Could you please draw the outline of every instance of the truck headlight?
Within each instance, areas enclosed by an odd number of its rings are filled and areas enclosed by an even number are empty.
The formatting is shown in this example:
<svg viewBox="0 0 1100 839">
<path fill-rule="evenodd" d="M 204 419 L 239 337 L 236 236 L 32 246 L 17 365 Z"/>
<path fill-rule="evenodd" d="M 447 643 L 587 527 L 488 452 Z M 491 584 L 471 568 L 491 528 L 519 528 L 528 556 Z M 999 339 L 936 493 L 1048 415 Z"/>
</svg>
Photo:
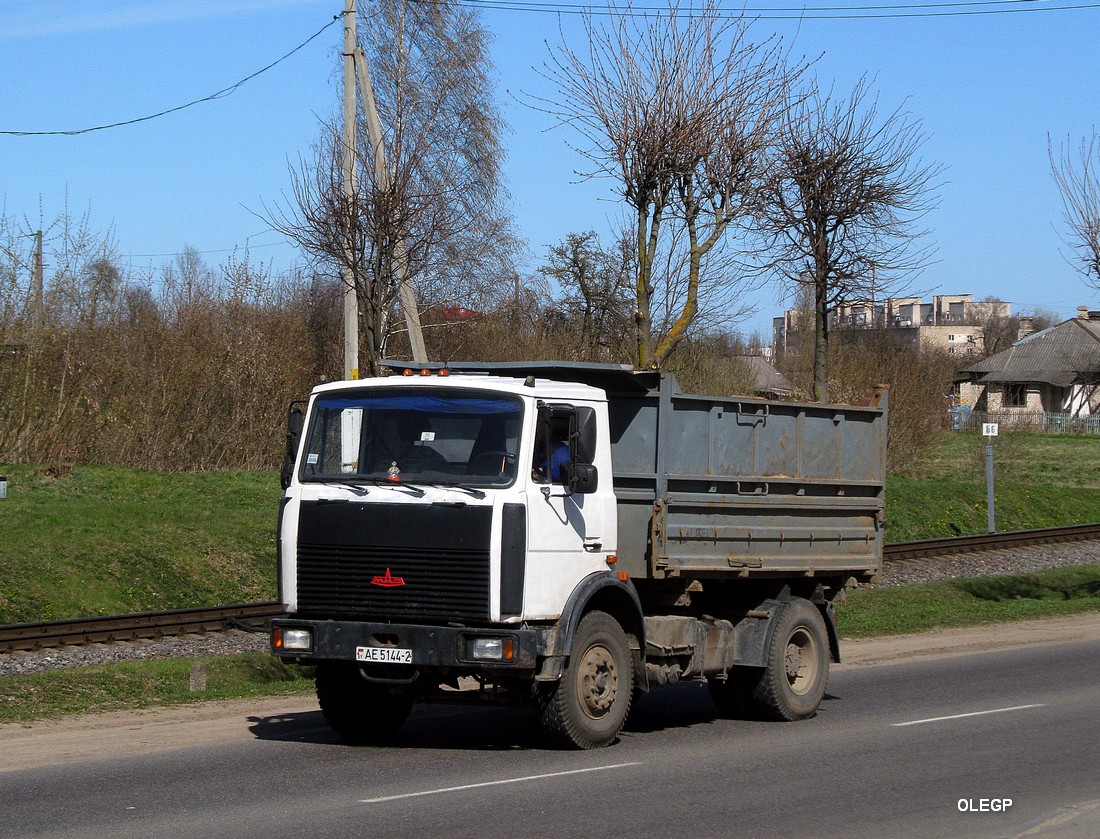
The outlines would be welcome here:
<svg viewBox="0 0 1100 839">
<path fill-rule="evenodd" d="M 310 629 L 304 628 L 298 628 L 276 627 L 273 631 L 273 646 L 275 650 L 308 651 L 312 650 L 312 633 Z"/>
<path fill-rule="evenodd" d="M 490 638 L 476 638 L 471 640 L 468 647 L 469 657 L 476 661 L 512 661 L 514 657 L 514 642 L 512 638 L 494 637 Z"/>
</svg>

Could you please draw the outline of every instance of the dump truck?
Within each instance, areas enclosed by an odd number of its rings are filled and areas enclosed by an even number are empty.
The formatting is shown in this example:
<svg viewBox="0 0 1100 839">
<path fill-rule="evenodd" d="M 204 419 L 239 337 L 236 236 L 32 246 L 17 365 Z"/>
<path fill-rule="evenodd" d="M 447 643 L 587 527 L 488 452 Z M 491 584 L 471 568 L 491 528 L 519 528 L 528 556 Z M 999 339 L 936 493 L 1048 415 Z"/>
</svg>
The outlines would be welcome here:
<svg viewBox="0 0 1100 839">
<path fill-rule="evenodd" d="M 861 406 L 685 394 L 672 375 L 617 365 L 556 362 L 462 363 L 397 370 L 393 375 L 323 384 L 290 409 L 278 531 L 278 584 L 286 615 L 272 621 L 271 644 L 275 656 L 315 667 L 317 699 L 326 721 L 344 738 L 364 744 L 392 739 L 416 703 L 456 702 L 531 706 L 550 742 L 587 750 L 615 742 L 637 697 L 660 686 L 691 681 L 707 688 L 720 715 L 799 721 L 814 716 L 825 694 L 830 664 L 840 660 L 835 602 L 849 586 L 874 581 L 882 559 L 888 389 L 881 387 Z"/>
</svg>

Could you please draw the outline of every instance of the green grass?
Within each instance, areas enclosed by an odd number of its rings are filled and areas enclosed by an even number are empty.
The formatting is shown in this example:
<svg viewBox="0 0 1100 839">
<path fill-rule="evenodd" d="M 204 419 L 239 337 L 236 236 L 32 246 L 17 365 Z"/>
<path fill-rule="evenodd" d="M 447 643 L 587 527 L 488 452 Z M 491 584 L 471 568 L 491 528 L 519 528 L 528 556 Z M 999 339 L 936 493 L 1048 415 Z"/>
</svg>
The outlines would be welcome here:
<svg viewBox="0 0 1100 839">
<path fill-rule="evenodd" d="M 992 439 L 995 468 L 995 484 L 1015 484 L 1100 489 L 1100 436 L 1039 434 L 1023 432 L 1007 431 Z M 987 439 L 977 431 L 957 432 L 944 432 L 920 464 L 907 464 L 906 474 L 925 479 L 945 479 L 959 483 L 985 485 L 985 466 Z"/>
<path fill-rule="evenodd" d="M 272 599 L 276 597 L 274 536 L 280 490 L 275 473 L 226 472 L 171 474 L 93 467 L 54 469 L 24 465 L 0 465 L 8 480 L 8 497 L 0 500 L 0 624 Z M 0 678 L 0 723 L 105 710 L 310 691 L 309 675 L 264 655 L 204 658 L 208 673 L 206 690 L 189 691 L 190 660 L 143 661 Z M 855 590 L 839 608 L 842 636 L 856 638 L 1069 614 L 1100 609 L 1100 566 L 1080 566 L 1024 576 Z M 1010 530 L 1100 521 L 1100 438 L 1009 434 L 995 439 L 997 527 Z M 890 476 L 887 486 L 887 542 L 985 533 L 984 437 L 949 432 L 904 476 Z"/>
<path fill-rule="evenodd" d="M 1057 617 L 1100 610 L 1100 565 L 1083 565 L 1046 570 L 1026 575 L 951 580 L 909 585 L 859 589 L 849 592 L 845 602 L 838 604 L 839 627 L 842 638 L 861 638 L 912 633 L 938 629 L 973 626 L 1017 620 Z"/>
<path fill-rule="evenodd" d="M 0 624 L 274 599 L 277 595 L 274 546 L 279 486 L 273 473 L 226 472 L 171 474 L 93 467 L 57 470 L 21 465 L 4 465 L 0 470 L 8 479 L 8 497 L 0 500 Z"/>
<path fill-rule="evenodd" d="M 886 522 L 886 542 L 895 542 L 987 533 L 986 486 L 945 479 L 925 479 L 891 476 L 887 479 Z M 995 513 L 997 531 L 1009 531 L 1100 522 L 1100 489 L 1034 485 L 1003 480 L 995 483 Z"/>
<path fill-rule="evenodd" d="M 1077 435 L 1046 435 L 1010 432 L 993 440 L 995 469 L 994 480 L 996 524 L 998 532 L 1100 522 L 1100 437 Z M 987 532 L 985 460 L 986 439 L 976 432 L 945 432 L 919 464 L 907 464 L 906 476 L 892 475 L 887 478 L 886 505 L 886 542 L 980 534 Z"/>
<path fill-rule="evenodd" d="M 205 701 L 307 693 L 314 689 L 310 670 L 288 665 L 268 654 L 243 654 L 233 656 L 124 662 L 115 664 L 91 666 L 0 678 L 0 724 L 96 712 L 184 704 Z M 206 687 L 202 690 L 191 691 L 191 666 L 198 661 L 206 669 Z"/>
<path fill-rule="evenodd" d="M 96 467 L 53 469 L 24 465 L 0 465 L 0 473 L 8 477 L 8 498 L 0 500 L 0 624 L 274 599 L 277 595 L 274 545 L 279 489 L 275 473 L 220 472 L 172 474 Z M 1100 437 L 1009 433 L 994 440 L 999 467 L 996 482 L 997 529 L 1002 531 L 1100 521 Z M 945 432 L 919 464 L 910 464 L 906 476 L 889 476 L 887 485 L 886 538 L 888 542 L 984 533 L 987 527 L 983 460 L 985 439 L 975 433 Z"/>
</svg>

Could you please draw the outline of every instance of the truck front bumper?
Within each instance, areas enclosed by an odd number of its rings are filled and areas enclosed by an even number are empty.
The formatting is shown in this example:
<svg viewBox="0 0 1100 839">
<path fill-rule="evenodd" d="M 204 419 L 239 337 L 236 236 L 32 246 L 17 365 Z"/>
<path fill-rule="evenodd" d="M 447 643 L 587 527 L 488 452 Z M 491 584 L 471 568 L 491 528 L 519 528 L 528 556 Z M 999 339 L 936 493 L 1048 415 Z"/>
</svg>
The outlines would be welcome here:
<svg viewBox="0 0 1100 839">
<path fill-rule="evenodd" d="M 444 667 L 466 669 L 496 668 L 534 670 L 541 650 L 545 650 L 549 630 L 526 627 L 468 628 L 366 622 L 283 618 L 272 621 L 272 651 L 275 655 L 307 662 L 334 660 L 368 663 L 410 664 L 416 667 Z"/>
</svg>

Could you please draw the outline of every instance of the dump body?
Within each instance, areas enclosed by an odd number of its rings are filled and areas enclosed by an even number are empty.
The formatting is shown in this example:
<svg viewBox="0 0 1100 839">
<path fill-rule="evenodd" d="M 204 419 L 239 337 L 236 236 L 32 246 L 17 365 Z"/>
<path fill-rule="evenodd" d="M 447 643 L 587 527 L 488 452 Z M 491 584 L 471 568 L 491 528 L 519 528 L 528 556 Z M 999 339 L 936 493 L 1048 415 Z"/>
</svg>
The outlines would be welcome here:
<svg viewBox="0 0 1100 839">
<path fill-rule="evenodd" d="M 551 362 L 543 363 L 451 364 L 454 371 L 543 378 L 584 383 L 603 389 L 607 395 L 618 528 L 618 569 L 643 580 L 684 576 L 730 578 L 793 576 L 871 581 L 878 572 L 882 557 L 886 466 L 888 388 L 879 387 L 864 406 L 785 402 L 747 397 L 720 397 L 684 394 L 674 376 L 653 371 L 636 372 L 619 365 Z"/>
<path fill-rule="evenodd" d="M 656 391 L 608 394 L 615 484 L 619 525 L 619 567 L 634 576 L 657 579 L 689 574 L 700 577 L 807 576 L 850 576 L 866 582 L 877 572 L 882 554 L 886 434 L 885 390 L 872 408 L 683 395 L 671 377 L 665 377 Z"/>
</svg>

